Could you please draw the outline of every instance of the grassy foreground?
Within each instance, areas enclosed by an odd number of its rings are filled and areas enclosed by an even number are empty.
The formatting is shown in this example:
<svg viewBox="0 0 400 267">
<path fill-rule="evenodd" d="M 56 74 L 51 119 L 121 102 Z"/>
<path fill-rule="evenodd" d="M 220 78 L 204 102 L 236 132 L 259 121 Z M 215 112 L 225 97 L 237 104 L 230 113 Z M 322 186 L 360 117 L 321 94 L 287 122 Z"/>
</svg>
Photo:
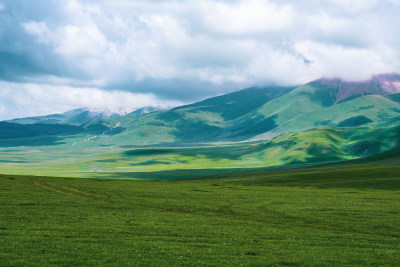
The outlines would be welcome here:
<svg viewBox="0 0 400 267">
<path fill-rule="evenodd" d="M 175 265 L 209 265 L 213 266 L 264 265 L 329 265 L 396 266 L 400 261 L 400 165 L 380 164 L 353 164 L 294 170 L 220 175 L 201 180 L 155 181 L 60 178 L 0 175 L 0 266 L 71 265 L 152 265 L 156 266 Z"/>
</svg>

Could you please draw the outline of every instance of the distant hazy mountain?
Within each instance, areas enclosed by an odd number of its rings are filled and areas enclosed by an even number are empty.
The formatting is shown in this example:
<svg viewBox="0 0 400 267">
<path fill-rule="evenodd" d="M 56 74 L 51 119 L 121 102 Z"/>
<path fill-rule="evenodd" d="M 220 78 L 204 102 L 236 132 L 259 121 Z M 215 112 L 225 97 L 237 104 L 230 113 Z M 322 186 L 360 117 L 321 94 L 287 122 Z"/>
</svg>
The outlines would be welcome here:
<svg viewBox="0 0 400 267">
<path fill-rule="evenodd" d="M 147 107 L 136 109 L 129 107 L 119 107 L 97 108 L 92 108 L 86 107 L 72 110 L 61 114 L 54 114 L 45 116 L 41 116 L 24 118 L 20 118 L 7 121 L 11 123 L 26 124 L 33 124 L 37 123 L 48 124 L 67 124 L 80 125 L 91 121 L 95 119 L 105 119 L 118 118 L 128 114 L 132 116 L 139 116 L 158 109 L 155 107 Z"/>
</svg>

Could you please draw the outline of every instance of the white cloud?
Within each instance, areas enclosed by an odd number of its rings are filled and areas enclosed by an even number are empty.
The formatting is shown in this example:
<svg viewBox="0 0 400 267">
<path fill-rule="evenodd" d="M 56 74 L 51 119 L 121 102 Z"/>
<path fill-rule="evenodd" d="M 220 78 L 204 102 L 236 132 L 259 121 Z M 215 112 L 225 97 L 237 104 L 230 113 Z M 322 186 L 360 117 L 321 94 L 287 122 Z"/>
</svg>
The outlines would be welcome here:
<svg viewBox="0 0 400 267">
<path fill-rule="evenodd" d="M 320 77 L 339 77 L 350 80 L 361 80 L 368 79 L 372 74 L 390 72 L 392 68 L 387 64 L 385 64 L 385 58 L 383 58 L 379 52 L 371 48 L 348 48 L 336 45 L 328 45 L 310 41 L 304 41 L 296 43 L 296 50 L 303 55 L 313 63 L 308 66 L 309 68 L 307 72 L 316 74 Z"/>
<path fill-rule="evenodd" d="M 120 91 L 106 91 L 96 88 L 87 87 L 85 88 L 78 88 L 66 86 L 43 85 L 0 82 L 0 120 L 10 119 L 18 117 L 35 116 L 60 113 L 76 108 L 85 107 L 126 107 L 139 108 L 145 106 L 156 106 L 162 108 L 168 108 L 182 104 L 181 102 L 160 100 L 154 94 L 137 94 Z"/>
<path fill-rule="evenodd" d="M 5 10 L 5 8 L 4 4 L 0 3 L 0 11 Z"/>
<path fill-rule="evenodd" d="M 260 0 L 249 0 L 247 1 L 240 1 L 232 3 L 224 2 L 201 1 L 199 5 L 202 19 L 203 19 L 209 31 L 215 31 L 222 33 L 243 35 L 264 33 L 272 31 L 278 31 L 286 29 L 292 25 L 293 19 L 293 11 L 290 5 L 281 5 L 266 1 Z"/>
<path fill-rule="evenodd" d="M 30 22 L 22 23 L 22 25 L 27 32 L 37 37 L 37 42 L 46 44 L 50 44 L 52 42 L 51 33 L 48 28 L 46 22 L 42 21 L 39 22 L 31 21 Z"/>
<path fill-rule="evenodd" d="M 315 78 L 312 74 L 307 72 L 307 67 L 302 57 L 295 53 L 296 51 L 276 49 L 274 47 L 267 45 L 260 45 L 257 50 L 260 51 L 260 56 L 254 57 L 246 69 L 247 73 L 247 76 L 251 77 L 253 81 L 262 81 L 266 82 L 272 80 L 282 85 L 288 85 L 299 84 L 310 81 Z"/>
<path fill-rule="evenodd" d="M 334 5 L 339 8 L 343 9 L 344 12 L 360 12 L 370 10 L 376 8 L 377 4 L 378 4 L 378 0 L 329 0 L 328 2 L 332 3 Z"/>
</svg>

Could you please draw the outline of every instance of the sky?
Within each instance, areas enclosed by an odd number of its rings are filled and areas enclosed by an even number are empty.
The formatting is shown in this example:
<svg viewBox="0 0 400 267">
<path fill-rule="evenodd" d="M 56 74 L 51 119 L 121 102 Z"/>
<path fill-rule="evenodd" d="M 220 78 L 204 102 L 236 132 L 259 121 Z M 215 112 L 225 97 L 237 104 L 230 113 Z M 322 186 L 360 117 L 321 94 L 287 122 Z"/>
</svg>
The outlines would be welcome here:
<svg viewBox="0 0 400 267">
<path fill-rule="evenodd" d="M 352 80 L 365 80 L 374 74 L 400 72 L 400 0 L 275 0 L 240 0 L 236 1 L 210 0 L 152 0 L 148 1 L 134 0 L 0 0 L 0 120 L 57 113 L 81 107 L 132 107 L 155 106 L 166 108 L 187 103 L 253 86 L 284 85 L 303 84 L 322 77 Z"/>
</svg>

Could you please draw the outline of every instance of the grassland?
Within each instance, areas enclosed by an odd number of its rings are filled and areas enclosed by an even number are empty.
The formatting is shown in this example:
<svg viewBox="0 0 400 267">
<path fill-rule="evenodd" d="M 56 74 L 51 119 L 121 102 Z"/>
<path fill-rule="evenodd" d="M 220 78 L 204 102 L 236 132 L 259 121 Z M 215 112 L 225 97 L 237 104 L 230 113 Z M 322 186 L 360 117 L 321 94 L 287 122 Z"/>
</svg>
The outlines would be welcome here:
<svg viewBox="0 0 400 267">
<path fill-rule="evenodd" d="M 311 265 L 326 266 L 336 265 L 347 266 L 396 266 L 400 260 L 400 179 L 399 152 L 392 153 L 370 159 L 319 167 L 257 172 L 220 174 L 195 180 L 165 181 L 150 181 L 103 179 L 83 179 L 4 175 L 0 176 L 0 261 L 2 266 L 79 265 L 151 265 L 155 266 L 188 265 L 231 266 L 246 265 L 307 266 Z"/>
<path fill-rule="evenodd" d="M 28 146 L 0 147 L 0 173 L 8 174 L 65 177 L 92 178 L 119 178 L 173 180 L 179 178 L 192 177 L 231 172 L 230 169 L 236 168 L 235 172 L 280 167 L 288 167 L 344 161 L 376 154 L 398 147 L 400 143 L 399 135 L 400 126 L 373 129 L 362 127 L 330 127 L 322 126 L 298 132 L 284 133 L 270 140 L 249 142 L 198 144 L 176 144 L 144 146 L 118 146 L 104 143 L 109 137 L 86 139 L 74 138 L 65 142 L 50 146 Z"/>
</svg>

